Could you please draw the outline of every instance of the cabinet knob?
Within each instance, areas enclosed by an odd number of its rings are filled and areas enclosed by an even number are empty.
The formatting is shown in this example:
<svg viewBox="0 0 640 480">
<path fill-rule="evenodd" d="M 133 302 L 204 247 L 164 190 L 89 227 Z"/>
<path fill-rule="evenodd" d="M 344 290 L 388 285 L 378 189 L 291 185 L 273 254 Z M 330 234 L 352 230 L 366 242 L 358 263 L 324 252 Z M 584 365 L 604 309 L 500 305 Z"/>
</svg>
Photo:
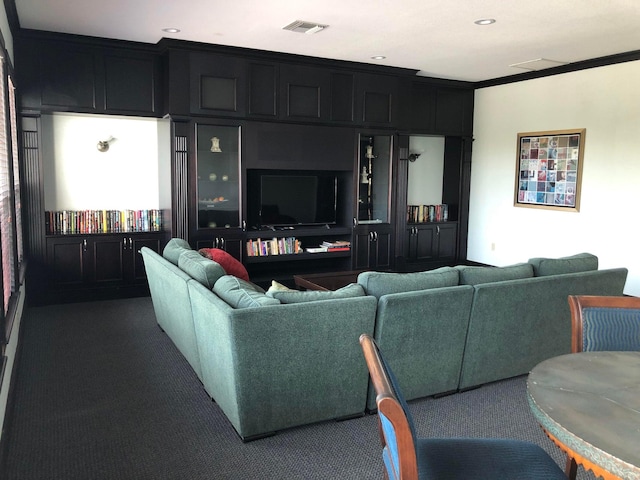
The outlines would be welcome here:
<svg viewBox="0 0 640 480">
<path fill-rule="evenodd" d="M 217 247 L 225 251 L 225 239 L 223 237 L 219 237 L 218 239 L 219 247 Z"/>
<path fill-rule="evenodd" d="M 83 247 L 82 247 L 84 252 L 88 251 L 87 250 L 87 240 L 85 239 L 83 239 Z"/>
<path fill-rule="evenodd" d="M 437 226 L 436 229 L 437 236 L 438 235 L 440 234 L 440 226 Z"/>
</svg>

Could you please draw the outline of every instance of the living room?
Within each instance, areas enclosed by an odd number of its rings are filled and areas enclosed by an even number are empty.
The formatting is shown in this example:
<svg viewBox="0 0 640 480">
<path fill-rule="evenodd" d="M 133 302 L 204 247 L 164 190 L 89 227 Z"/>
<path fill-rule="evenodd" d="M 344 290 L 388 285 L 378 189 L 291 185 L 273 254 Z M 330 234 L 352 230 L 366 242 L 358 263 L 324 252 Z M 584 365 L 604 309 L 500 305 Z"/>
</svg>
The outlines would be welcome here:
<svg viewBox="0 0 640 480">
<path fill-rule="evenodd" d="M 633 195 L 640 174 L 635 145 L 640 114 L 635 106 L 639 104 L 640 96 L 635 86 L 640 78 L 640 54 L 632 52 L 625 56 L 580 70 L 518 81 L 480 81 L 476 83 L 474 102 L 472 167 L 470 184 L 467 261 L 503 267 L 536 256 L 559 257 L 587 251 L 598 256 L 601 268 L 625 266 L 629 271 L 624 294 L 640 296 L 640 259 L 633 254 L 640 238 L 632 218 L 637 199 Z M 91 175 L 99 172 L 105 183 L 118 181 L 117 176 L 107 175 L 126 163 L 129 153 L 123 154 L 120 146 L 134 147 L 149 191 L 126 187 L 122 193 L 122 208 L 127 208 L 126 203 L 137 203 L 136 195 L 157 197 L 157 207 L 164 208 L 171 202 L 169 170 L 170 154 L 168 147 L 169 125 L 166 119 L 137 118 L 67 113 L 45 117 L 44 121 L 55 125 L 51 142 L 56 151 L 46 153 L 45 183 L 56 185 L 51 175 L 69 180 L 69 172 L 82 168 Z M 514 200 L 516 179 L 517 133 L 583 128 L 586 130 L 579 212 L 515 207 Z M 116 137 L 108 156 L 95 150 L 95 141 Z M 12 36 L 7 22 L 3 17 L 2 32 L 7 48 L 11 54 Z M 93 200 L 97 209 L 109 193 L 95 188 Z M 0 406 L 6 401 L 10 375 L 4 374 Z M 88 144 L 92 152 L 88 157 L 77 153 L 80 139 Z M 7 373 L 13 371 L 13 359 L 8 349 Z M 54 168 L 58 160 L 70 169 L 65 173 Z M 10 341 L 14 352 L 18 338 L 14 334 Z M 44 191 L 51 196 L 55 191 L 49 188 Z"/>
</svg>

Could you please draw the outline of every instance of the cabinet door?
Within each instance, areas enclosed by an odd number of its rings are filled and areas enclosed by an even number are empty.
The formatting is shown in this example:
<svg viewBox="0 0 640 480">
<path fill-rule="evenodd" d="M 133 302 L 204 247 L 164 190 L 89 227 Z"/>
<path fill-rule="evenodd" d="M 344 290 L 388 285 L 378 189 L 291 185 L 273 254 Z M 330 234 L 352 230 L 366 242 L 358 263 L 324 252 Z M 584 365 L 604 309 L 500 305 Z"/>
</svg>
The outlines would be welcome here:
<svg viewBox="0 0 640 480">
<path fill-rule="evenodd" d="M 82 285 L 84 281 L 85 272 L 84 257 L 85 250 L 87 246 L 86 240 L 80 237 L 67 237 L 63 238 L 47 238 L 47 253 L 48 275 L 51 286 L 55 288 L 62 287 L 70 287 Z"/>
<path fill-rule="evenodd" d="M 330 78 L 329 73 L 326 69 L 283 64 L 280 68 L 280 84 L 281 118 L 288 120 L 312 121 L 325 120 L 329 117 L 330 99 Z"/>
<path fill-rule="evenodd" d="M 92 50 L 70 48 L 66 45 L 50 44 L 43 43 L 37 57 L 30 60 L 38 62 L 40 85 L 42 107 L 63 111 L 67 110 L 89 112 L 94 112 L 99 109 L 97 103 L 98 91 L 96 69 L 96 58 Z"/>
<path fill-rule="evenodd" d="M 152 54 L 142 54 L 136 55 L 132 53 L 109 52 L 104 54 L 104 81 L 105 93 L 104 98 L 106 111 L 112 112 L 157 114 L 160 110 L 160 89 L 158 83 L 159 76 L 156 56 Z"/>
<path fill-rule="evenodd" d="M 141 247 L 146 247 L 160 254 L 162 240 L 160 234 L 148 237 L 144 236 L 131 236 L 126 243 L 128 248 L 126 261 L 127 273 L 127 281 L 135 283 L 144 283 L 147 277 L 142 256 L 140 252 Z"/>
<path fill-rule="evenodd" d="M 372 74 L 362 74 L 358 76 L 357 97 L 357 106 L 361 116 L 360 119 L 364 125 L 379 126 L 391 126 L 395 125 L 397 114 L 399 108 L 398 101 L 398 78 L 393 76 Z"/>
<path fill-rule="evenodd" d="M 393 135 L 369 135 L 361 134 L 359 138 L 358 194 L 356 219 L 360 222 L 373 222 L 381 223 L 391 222 L 390 213 L 393 167 Z"/>
<path fill-rule="evenodd" d="M 360 269 L 389 269 L 392 265 L 392 229 L 388 226 L 377 226 L 378 228 L 374 229 L 358 227 L 354 232 L 353 239 L 353 268 L 357 270 Z"/>
<path fill-rule="evenodd" d="M 437 255 L 439 260 L 455 259 L 457 250 L 457 225 L 454 223 L 450 224 L 441 224 L 436 227 L 437 240 L 438 244 Z"/>
<path fill-rule="evenodd" d="M 249 102 L 248 109 L 249 116 L 274 118 L 278 115 L 277 100 L 278 96 L 277 87 L 278 68 L 276 64 L 250 62 L 248 66 L 248 80 L 249 84 L 248 91 Z"/>
<path fill-rule="evenodd" d="M 237 228 L 241 225 L 240 210 L 240 126 L 229 126 L 196 124 L 196 149 L 194 189 L 197 201 L 196 219 L 197 223 L 194 230 L 222 228 Z"/>
<path fill-rule="evenodd" d="M 436 228 L 432 226 L 413 226 L 408 228 L 407 235 L 408 247 L 406 251 L 408 252 L 407 260 L 412 261 L 423 261 L 432 259 L 434 256 L 434 247 Z"/>
<path fill-rule="evenodd" d="M 438 133 L 450 135 L 472 135 L 473 108 L 474 94 L 473 90 L 467 89 L 445 88 L 438 88 L 436 91 L 436 107 L 435 128 Z"/>
<path fill-rule="evenodd" d="M 196 249 L 207 248 L 218 248 L 225 251 L 238 260 L 242 261 L 243 255 L 244 237 L 243 232 L 239 229 L 232 229 L 231 231 L 225 230 L 219 230 L 214 232 L 213 234 L 201 235 L 196 240 Z"/>
<path fill-rule="evenodd" d="M 124 252 L 127 245 L 125 237 L 116 235 L 110 236 L 98 236 L 89 240 L 89 247 L 86 252 L 88 256 L 88 282 L 103 285 L 123 283 L 125 279 L 124 256 Z"/>
<path fill-rule="evenodd" d="M 417 131 L 421 131 L 429 133 L 435 131 L 436 95 L 436 90 L 434 86 L 422 83 L 416 82 L 412 85 L 411 94 L 412 101 L 411 106 L 411 114 L 410 129 Z"/>
<path fill-rule="evenodd" d="M 190 58 L 191 64 L 191 113 L 227 116 L 244 116 L 246 111 L 245 105 L 246 85 L 246 64 L 244 59 L 237 57 L 230 57 L 223 55 L 192 53 Z"/>
</svg>

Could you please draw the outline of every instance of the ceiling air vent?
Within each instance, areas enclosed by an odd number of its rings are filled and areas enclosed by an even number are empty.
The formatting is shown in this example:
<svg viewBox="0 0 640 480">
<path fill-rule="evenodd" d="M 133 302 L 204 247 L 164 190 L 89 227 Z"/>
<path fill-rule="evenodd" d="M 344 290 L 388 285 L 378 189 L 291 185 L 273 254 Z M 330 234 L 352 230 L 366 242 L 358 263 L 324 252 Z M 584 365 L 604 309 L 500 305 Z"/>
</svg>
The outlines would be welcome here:
<svg viewBox="0 0 640 480">
<path fill-rule="evenodd" d="M 327 25 L 319 24 L 319 23 L 297 20 L 286 26 L 282 28 L 285 30 L 288 30 L 299 33 L 313 34 L 321 31 L 329 27 Z"/>
<path fill-rule="evenodd" d="M 508 65 L 511 67 L 534 71 L 541 70 L 558 66 L 565 65 L 567 62 L 558 61 L 542 58 L 532 60 Z"/>
</svg>

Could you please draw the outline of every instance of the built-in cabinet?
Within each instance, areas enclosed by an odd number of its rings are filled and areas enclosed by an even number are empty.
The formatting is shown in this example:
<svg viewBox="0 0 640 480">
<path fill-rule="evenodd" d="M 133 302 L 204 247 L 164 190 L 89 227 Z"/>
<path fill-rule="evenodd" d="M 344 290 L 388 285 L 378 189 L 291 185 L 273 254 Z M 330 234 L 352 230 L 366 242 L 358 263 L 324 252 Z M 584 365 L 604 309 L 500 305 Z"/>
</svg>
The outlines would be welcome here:
<svg viewBox="0 0 640 480">
<path fill-rule="evenodd" d="M 413 70 L 337 61 L 163 39 L 156 45 L 121 42 L 31 31 L 16 38 L 15 47 L 21 113 L 35 117 L 43 112 L 67 112 L 166 117 L 171 119 L 171 207 L 165 220 L 166 236 L 186 237 L 194 248 L 221 247 L 244 262 L 252 274 L 265 279 L 318 271 L 357 269 L 403 269 L 426 268 L 437 263 L 465 259 L 474 89 L 468 83 L 416 77 Z M 327 229 L 299 227 L 294 232 L 265 230 L 259 225 L 247 224 L 247 209 L 255 190 L 249 179 L 252 171 L 332 171 L 340 178 L 338 220 Z M 104 284 L 125 285 L 141 271 L 135 255 L 129 256 L 125 237 L 109 235 L 92 237 L 44 237 L 40 223 L 45 210 L 42 194 L 35 190 L 26 194 L 27 230 L 40 238 L 30 240 L 55 285 L 75 286 Z M 437 224 L 411 225 L 407 218 L 409 138 L 423 135 L 438 135 L 446 139 L 441 202 L 449 205 L 449 220 Z M 298 237 L 307 248 L 328 240 L 351 240 L 352 251 L 252 259 L 246 253 L 247 240 L 288 236 Z M 33 125 L 24 137 L 25 185 L 43 185 L 37 143 L 39 123 Z"/>
<path fill-rule="evenodd" d="M 410 224 L 405 233 L 405 262 L 409 267 L 414 266 L 419 268 L 423 266 L 420 262 L 447 262 L 452 260 L 456 260 L 457 256 L 456 248 L 457 224 L 453 222 L 430 224 Z"/>
<path fill-rule="evenodd" d="M 387 270 L 393 267 L 393 227 L 389 224 L 380 224 L 378 225 L 368 225 L 358 226 L 354 228 L 352 245 L 353 251 L 353 270 L 369 269 Z"/>
<path fill-rule="evenodd" d="M 143 246 L 159 252 L 164 243 L 164 234 L 160 232 L 134 232 L 117 234 L 59 235 L 47 237 L 46 252 L 48 269 L 47 276 L 48 290 L 62 297 L 73 299 L 76 294 L 80 297 L 83 292 L 119 288 L 129 291 L 146 286 L 146 276 L 142 259 L 139 251 Z"/>
<path fill-rule="evenodd" d="M 132 43 L 129 48 L 118 48 L 114 46 L 97 46 L 70 40 L 52 40 L 35 32 L 32 36 L 19 37 L 15 43 L 16 67 L 20 81 L 19 88 L 22 109 L 43 112 L 70 111 L 84 113 L 109 113 L 125 115 L 158 116 L 162 114 L 161 101 L 160 58 L 150 46 Z"/>
</svg>

